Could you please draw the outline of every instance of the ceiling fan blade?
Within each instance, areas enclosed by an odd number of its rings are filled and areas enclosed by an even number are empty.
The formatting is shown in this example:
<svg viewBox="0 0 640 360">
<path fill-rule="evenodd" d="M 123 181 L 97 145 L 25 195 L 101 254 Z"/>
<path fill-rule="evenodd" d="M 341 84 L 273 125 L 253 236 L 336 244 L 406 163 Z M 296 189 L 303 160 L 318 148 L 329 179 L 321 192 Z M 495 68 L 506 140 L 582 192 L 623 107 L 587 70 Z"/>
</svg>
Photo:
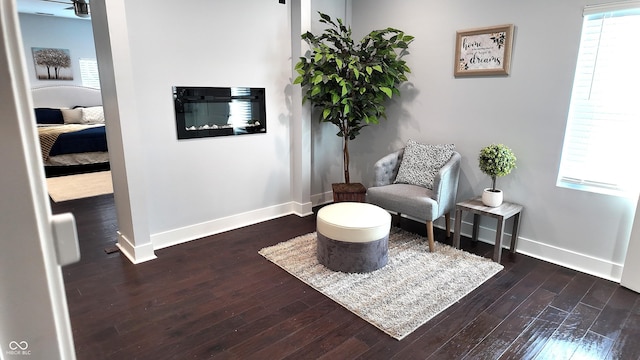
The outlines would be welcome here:
<svg viewBox="0 0 640 360">
<path fill-rule="evenodd" d="M 69 5 L 73 5 L 62 10 L 74 10 L 75 15 L 82 18 L 90 17 L 89 2 L 86 0 L 73 0 L 69 1 L 49 0 L 41 0 L 48 2 L 64 4 Z"/>
<path fill-rule="evenodd" d="M 43 1 L 56 3 L 67 4 L 73 4 L 73 1 L 65 1 L 49 0 L 41 0 Z"/>
</svg>

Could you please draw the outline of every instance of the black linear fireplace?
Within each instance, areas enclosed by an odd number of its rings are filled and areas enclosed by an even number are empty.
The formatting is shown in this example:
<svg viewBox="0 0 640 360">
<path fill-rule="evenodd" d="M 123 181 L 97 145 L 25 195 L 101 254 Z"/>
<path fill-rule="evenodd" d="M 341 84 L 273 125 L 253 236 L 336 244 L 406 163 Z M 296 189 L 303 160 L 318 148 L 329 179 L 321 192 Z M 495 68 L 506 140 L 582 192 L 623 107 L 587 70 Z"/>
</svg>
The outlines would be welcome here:
<svg viewBox="0 0 640 360">
<path fill-rule="evenodd" d="M 206 137 L 266 133 L 265 88 L 233 87 L 229 88 L 213 87 L 186 87 L 174 86 L 173 91 L 178 139 L 184 139 Z"/>
</svg>

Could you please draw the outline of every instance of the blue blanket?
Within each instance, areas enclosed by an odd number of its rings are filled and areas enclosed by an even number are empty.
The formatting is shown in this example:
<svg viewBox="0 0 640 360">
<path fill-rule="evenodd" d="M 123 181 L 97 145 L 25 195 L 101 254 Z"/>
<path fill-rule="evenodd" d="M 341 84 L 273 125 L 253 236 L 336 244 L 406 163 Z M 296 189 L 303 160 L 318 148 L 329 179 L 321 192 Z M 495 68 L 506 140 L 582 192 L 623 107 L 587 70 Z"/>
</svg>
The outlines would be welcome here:
<svg viewBox="0 0 640 360">
<path fill-rule="evenodd" d="M 60 134 L 50 151 L 48 155 L 53 156 L 75 153 L 94 152 L 106 152 L 107 150 L 106 134 L 104 125 L 79 131 Z"/>
</svg>

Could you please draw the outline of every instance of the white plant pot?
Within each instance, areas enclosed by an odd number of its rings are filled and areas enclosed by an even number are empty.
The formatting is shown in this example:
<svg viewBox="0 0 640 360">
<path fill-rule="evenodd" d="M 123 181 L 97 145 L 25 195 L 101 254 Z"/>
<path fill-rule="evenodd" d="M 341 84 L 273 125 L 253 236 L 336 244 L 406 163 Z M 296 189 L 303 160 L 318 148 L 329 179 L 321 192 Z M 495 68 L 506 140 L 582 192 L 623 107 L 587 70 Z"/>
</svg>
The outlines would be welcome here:
<svg viewBox="0 0 640 360">
<path fill-rule="evenodd" d="M 493 192 L 490 188 L 486 188 L 483 192 L 482 197 L 482 203 L 487 206 L 492 207 L 496 207 L 500 206 L 503 202 L 503 191 L 498 189 L 494 190 Z"/>
</svg>

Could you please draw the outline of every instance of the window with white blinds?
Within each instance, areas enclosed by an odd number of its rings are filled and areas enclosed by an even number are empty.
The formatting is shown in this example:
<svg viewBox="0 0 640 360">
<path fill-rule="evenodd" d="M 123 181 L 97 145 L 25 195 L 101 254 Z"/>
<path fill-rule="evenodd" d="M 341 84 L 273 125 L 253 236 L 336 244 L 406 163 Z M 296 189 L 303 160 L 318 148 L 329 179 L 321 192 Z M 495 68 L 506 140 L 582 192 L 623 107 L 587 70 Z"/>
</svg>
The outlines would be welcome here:
<svg viewBox="0 0 640 360">
<path fill-rule="evenodd" d="M 83 86 L 95 88 L 100 89 L 100 85 L 98 69 L 97 63 L 96 59 L 86 58 L 80 58 L 79 62 L 82 82 Z"/>
<path fill-rule="evenodd" d="M 640 64 L 640 1 L 629 2 L 587 7 L 585 11 L 581 40 L 576 69 L 557 185 L 577 189 L 615 195 L 637 194 L 640 184 Z"/>
</svg>

